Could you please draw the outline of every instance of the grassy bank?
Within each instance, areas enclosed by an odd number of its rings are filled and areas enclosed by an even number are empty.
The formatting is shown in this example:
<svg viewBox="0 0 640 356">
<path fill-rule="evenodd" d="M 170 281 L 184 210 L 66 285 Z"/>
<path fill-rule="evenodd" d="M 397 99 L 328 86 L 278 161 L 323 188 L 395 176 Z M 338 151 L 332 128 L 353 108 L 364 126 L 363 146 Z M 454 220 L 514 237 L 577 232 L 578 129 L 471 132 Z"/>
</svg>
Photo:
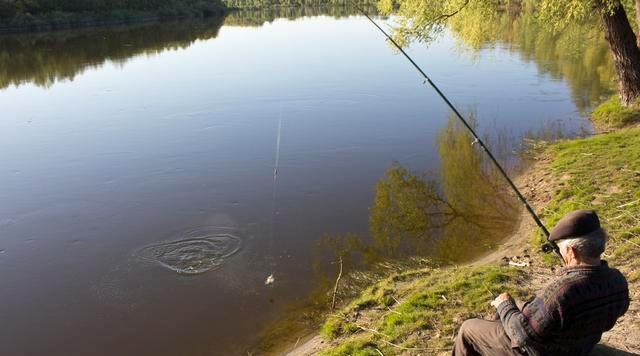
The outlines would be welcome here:
<svg viewBox="0 0 640 356">
<path fill-rule="evenodd" d="M 638 104 L 633 107 L 627 107 L 623 106 L 619 96 L 615 95 L 595 109 L 592 116 L 593 122 L 599 127 L 603 129 L 614 128 L 619 128 L 640 122 L 640 104 Z"/>
<path fill-rule="evenodd" d="M 470 317 L 486 317 L 493 312 L 488 303 L 499 292 L 508 291 L 517 297 L 525 298 L 541 287 L 550 275 L 540 277 L 539 270 L 550 270 L 545 264 L 552 264 L 558 260 L 540 253 L 532 255 L 534 267 L 522 269 L 494 264 L 479 266 L 430 268 L 403 272 L 382 280 L 362 293 L 357 299 L 326 319 L 321 334 L 328 341 L 322 351 L 324 355 L 400 355 L 449 353 L 457 329 L 464 320 Z M 598 211 L 611 236 L 605 257 L 611 264 L 624 272 L 631 283 L 632 294 L 637 296 L 640 285 L 640 260 L 636 258 L 640 245 L 640 128 L 626 128 L 615 132 L 582 139 L 564 141 L 546 146 L 537 155 L 537 161 L 526 175 L 525 188 L 548 226 L 552 226 L 565 213 L 575 209 L 592 208 Z M 640 347 L 630 342 L 638 332 L 638 309 L 632 308 L 606 339 L 615 344 L 617 339 L 628 350 L 638 352 Z M 541 239 L 534 229 L 530 229 L 531 245 L 521 248 L 537 251 Z"/>
<path fill-rule="evenodd" d="M 606 258 L 627 272 L 627 277 L 634 281 L 638 281 L 640 274 L 638 270 L 640 263 L 636 256 L 640 249 L 640 128 L 629 128 L 585 139 L 565 141 L 549 146 L 544 153 L 548 157 L 545 169 L 549 171 L 549 184 L 552 189 L 553 199 L 544 207 L 543 217 L 548 226 L 552 226 L 566 213 L 575 209 L 588 208 L 597 210 L 604 226 L 611 236 L 606 254 Z"/>
<path fill-rule="evenodd" d="M 325 351 L 324 355 L 381 355 L 389 355 L 405 352 L 419 352 L 423 354 L 432 354 L 449 349 L 457 326 L 464 320 L 470 317 L 482 317 L 492 313 L 487 302 L 498 291 L 508 291 L 521 298 L 527 294 L 522 287 L 525 275 L 522 271 L 512 268 L 489 265 L 480 267 L 446 268 L 438 268 L 409 271 L 387 278 L 368 289 L 357 299 L 327 320 L 322 329 L 324 338 L 338 340 L 335 346 Z"/>
<path fill-rule="evenodd" d="M 0 33 L 47 31 L 73 28 L 123 24 L 148 21 L 166 20 L 170 19 L 206 17 L 224 14 L 228 8 L 219 0 L 170 0 L 122 1 L 95 1 L 91 0 L 79 2 L 75 1 L 32 0 L 27 2 L 15 0 L 0 0 Z"/>
</svg>

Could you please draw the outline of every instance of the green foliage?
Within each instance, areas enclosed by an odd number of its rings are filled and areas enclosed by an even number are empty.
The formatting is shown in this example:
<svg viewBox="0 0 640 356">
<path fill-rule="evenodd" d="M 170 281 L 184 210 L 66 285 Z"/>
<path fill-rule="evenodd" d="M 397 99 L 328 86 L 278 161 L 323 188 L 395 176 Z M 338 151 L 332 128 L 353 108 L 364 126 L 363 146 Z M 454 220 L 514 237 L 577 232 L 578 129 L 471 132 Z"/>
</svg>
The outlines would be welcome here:
<svg viewBox="0 0 640 356">
<path fill-rule="evenodd" d="M 615 95 L 607 101 L 602 104 L 595 109 L 592 115 L 592 120 L 599 126 L 619 128 L 640 121 L 640 110 L 637 105 L 627 106 L 622 106 L 619 95 Z"/>
<path fill-rule="evenodd" d="M 392 0 L 379 0 L 377 4 L 377 8 L 381 14 L 391 14 L 394 10 L 394 1 Z"/>
<path fill-rule="evenodd" d="M 548 25 L 549 29 L 556 32 L 565 28 L 566 26 L 591 20 L 601 12 L 612 13 L 617 6 L 622 3 L 629 15 L 634 14 L 635 1 L 605 0 L 534 0 L 535 6 L 539 15 L 540 20 Z"/>
<path fill-rule="evenodd" d="M 400 45 L 404 46 L 414 40 L 418 40 L 426 42 L 432 41 L 437 36 L 446 28 L 449 19 L 458 15 L 475 11 L 483 12 L 488 8 L 493 8 L 497 5 L 491 1 L 469 0 L 396 0 L 393 3 L 385 2 L 378 7 L 384 14 L 389 15 L 394 14 L 399 16 L 397 23 L 399 23 L 395 31 L 395 39 Z"/>
<path fill-rule="evenodd" d="M 556 0 L 540 0 L 536 6 L 541 20 L 548 24 L 549 28 L 554 31 L 556 31 L 572 23 L 585 21 L 594 15 L 594 0 L 564 0 L 560 1 Z"/>
</svg>

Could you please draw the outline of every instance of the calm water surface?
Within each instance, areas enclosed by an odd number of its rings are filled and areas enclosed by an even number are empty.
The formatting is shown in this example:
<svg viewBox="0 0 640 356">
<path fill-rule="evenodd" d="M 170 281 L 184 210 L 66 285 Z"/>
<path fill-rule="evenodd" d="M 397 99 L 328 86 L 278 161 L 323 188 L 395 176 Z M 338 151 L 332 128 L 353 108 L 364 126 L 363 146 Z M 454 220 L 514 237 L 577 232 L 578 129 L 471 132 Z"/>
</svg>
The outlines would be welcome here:
<svg viewBox="0 0 640 356">
<path fill-rule="evenodd" d="M 318 246 L 328 236 L 359 236 L 369 248 L 362 248 L 360 260 L 376 260 L 376 256 L 431 255 L 460 260 L 479 254 L 512 230 L 513 224 L 501 224 L 483 247 L 475 243 L 465 256 L 451 251 L 477 237 L 467 235 L 475 230 L 462 218 L 451 230 L 431 229 L 443 220 L 412 221 L 393 215 L 393 202 L 382 199 L 386 194 L 418 204 L 427 194 L 397 182 L 431 172 L 413 187 L 438 184 L 430 188 L 445 200 L 455 201 L 451 212 L 468 211 L 483 201 L 492 220 L 514 221 L 519 213 L 511 201 L 497 199 L 500 183 L 495 177 L 472 172 L 486 167 L 433 91 L 426 89 L 410 65 L 389 47 L 364 17 L 304 17 L 263 22 L 262 18 L 236 14 L 230 18 L 196 23 L 177 23 L 18 37 L 0 37 L 0 299 L 0 355 L 241 355 L 252 348 L 266 325 L 313 291 L 319 271 L 335 274 L 334 252 Z M 591 129 L 583 113 L 610 89 L 596 78 L 581 86 L 580 78 L 588 77 L 580 63 L 536 56 L 537 49 L 501 41 L 470 54 L 452 32 L 428 47 L 415 44 L 409 50 L 459 106 L 474 116 L 481 131 L 488 132 L 507 159 L 524 136 L 550 132 L 573 136 Z M 199 253 L 218 259 L 207 273 L 186 275 L 165 267 L 167 263 L 188 265 L 181 253 L 197 259 Z M 202 237 L 202 230 L 218 240 L 173 251 L 175 240 Z M 277 180 L 274 176 L 279 122 L 281 126 Z M 164 265 L 148 254 L 160 245 Z M 446 207 L 436 198 L 428 208 L 441 213 Z M 275 285 L 264 286 L 265 278 L 274 272 Z M 389 241 L 389 235 L 408 237 L 407 241 Z M 474 183 L 486 188 L 468 192 Z M 493 225 L 481 227 L 488 237 Z"/>
</svg>

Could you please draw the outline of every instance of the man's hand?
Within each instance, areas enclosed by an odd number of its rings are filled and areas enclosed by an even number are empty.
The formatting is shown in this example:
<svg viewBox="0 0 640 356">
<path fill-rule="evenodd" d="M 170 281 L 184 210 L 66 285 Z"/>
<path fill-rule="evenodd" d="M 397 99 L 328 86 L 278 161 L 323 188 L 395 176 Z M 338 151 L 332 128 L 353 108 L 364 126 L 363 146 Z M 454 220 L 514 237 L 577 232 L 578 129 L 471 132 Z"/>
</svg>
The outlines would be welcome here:
<svg viewBox="0 0 640 356">
<path fill-rule="evenodd" d="M 491 302 L 491 305 L 496 308 L 498 308 L 499 305 L 505 301 L 512 299 L 510 295 L 507 293 L 502 293 Z"/>
</svg>

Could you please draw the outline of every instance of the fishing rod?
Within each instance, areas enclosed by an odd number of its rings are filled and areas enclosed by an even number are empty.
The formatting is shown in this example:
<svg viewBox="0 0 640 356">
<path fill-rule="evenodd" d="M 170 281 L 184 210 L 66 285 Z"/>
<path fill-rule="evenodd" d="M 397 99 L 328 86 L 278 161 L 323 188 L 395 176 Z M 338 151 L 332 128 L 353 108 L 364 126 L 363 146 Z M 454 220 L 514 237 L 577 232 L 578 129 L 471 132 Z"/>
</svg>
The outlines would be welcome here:
<svg viewBox="0 0 640 356">
<path fill-rule="evenodd" d="M 387 38 L 419 72 L 424 79 L 424 84 L 428 83 L 432 87 L 468 130 L 474 139 L 472 144 L 478 144 L 487 155 L 523 204 L 528 212 L 545 236 L 548 242 L 541 248 L 547 253 L 553 251 L 562 259 L 559 248 L 555 242 L 549 240 L 550 233 L 529 203 L 488 148 L 483 141 L 477 134 L 473 128 L 436 84 L 430 78 L 412 58 L 405 52 L 403 48 L 360 7 L 356 5 L 354 6 Z"/>
</svg>

